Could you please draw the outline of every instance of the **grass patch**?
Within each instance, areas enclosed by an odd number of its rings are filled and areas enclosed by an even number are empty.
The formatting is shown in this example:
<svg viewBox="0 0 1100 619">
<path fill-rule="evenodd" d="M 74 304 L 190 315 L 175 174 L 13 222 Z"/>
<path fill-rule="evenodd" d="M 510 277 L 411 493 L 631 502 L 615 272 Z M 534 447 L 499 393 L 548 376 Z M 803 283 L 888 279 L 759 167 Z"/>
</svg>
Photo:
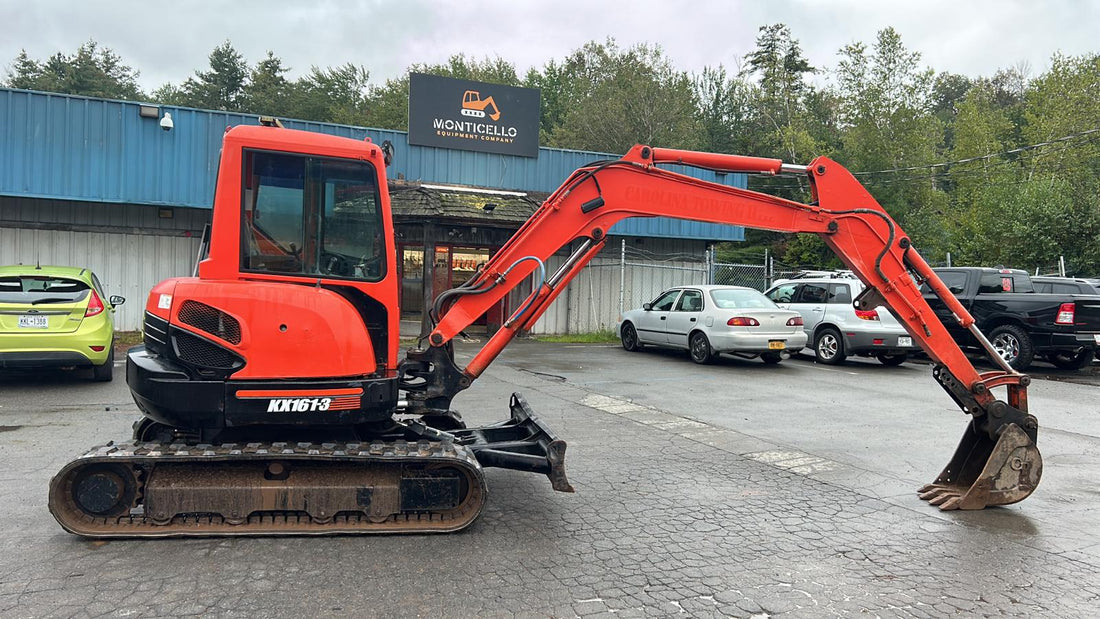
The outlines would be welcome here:
<svg viewBox="0 0 1100 619">
<path fill-rule="evenodd" d="M 115 341 L 114 343 L 116 350 L 125 350 L 133 346 L 143 343 L 143 335 L 141 331 L 117 331 L 114 333 Z"/>
<path fill-rule="evenodd" d="M 534 339 L 538 341 L 560 343 L 617 343 L 619 340 L 618 334 L 612 329 L 588 333 L 571 334 L 553 335 L 542 335 L 534 336 Z"/>
</svg>

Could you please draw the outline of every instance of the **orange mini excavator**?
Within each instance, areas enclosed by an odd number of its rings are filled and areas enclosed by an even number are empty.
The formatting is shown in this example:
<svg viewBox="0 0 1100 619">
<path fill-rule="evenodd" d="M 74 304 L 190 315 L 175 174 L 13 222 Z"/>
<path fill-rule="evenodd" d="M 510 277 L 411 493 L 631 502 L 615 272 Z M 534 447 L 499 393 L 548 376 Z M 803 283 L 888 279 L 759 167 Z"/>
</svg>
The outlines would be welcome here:
<svg viewBox="0 0 1100 619">
<path fill-rule="evenodd" d="M 843 166 L 823 157 L 801 166 L 770 159 L 636 146 L 620 159 L 598 162 L 574 171 L 507 243 L 462 286 L 439 294 L 431 310 L 433 331 L 400 359 L 397 264 L 383 150 L 373 143 L 267 126 L 238 126 L 224 135 L 215 199 L 209 257 L 202 261 L 197 276 L 163 281 L 147 297 L 143 344 L 128 351 L 127 382 L 144 417 L 135 423 L 132 440 L 98 447 L 65 466 L 51 481 L 49 508 L 65 530 L 88 537 L 114 537 L 431 532 L 459 531 L 478 517 L 486 498 L 485 466 L 547 474 L 555 490 L 572 492 L 564 467 L 565 445 L 536 417 L 520 394 L 512 395 L 509 418 L 491 427 L 469 428 L 451 408 L 452 398 L 475 380 L 518 332 L 528 329 L 606 242 L 608 229 L 627 216 L 662 216 L 791 232 L 817 233 L 867 285 L 856 307 L 888 306 L 934 362 L 933 377 L 972 419 L 953 459 L 921 496 L 944 509 L 973 509 L 1021 501 L 1033 491 L 1042 475 L 1035 418 L 1027 413 L 1026 377 L 1001 362 L 1001 370 L 977 373 L 922 297 L 921 286 L 929 287 L 992 353 L 992 348 L 890 216 Z M 666 163 L 730 172 L 802 175 L 814 197 L 808 205 L 666 171 Z M 527 279 L 534 282 L 531 294 L 464 368 L 455 363 L 452 338 Z M 545 260 L 566 246 L 576 248 L 556 273 L 546 273 Z M 1007 392 L 1003 401 L 992 393 L 1002 386 Z"/>
</svg>

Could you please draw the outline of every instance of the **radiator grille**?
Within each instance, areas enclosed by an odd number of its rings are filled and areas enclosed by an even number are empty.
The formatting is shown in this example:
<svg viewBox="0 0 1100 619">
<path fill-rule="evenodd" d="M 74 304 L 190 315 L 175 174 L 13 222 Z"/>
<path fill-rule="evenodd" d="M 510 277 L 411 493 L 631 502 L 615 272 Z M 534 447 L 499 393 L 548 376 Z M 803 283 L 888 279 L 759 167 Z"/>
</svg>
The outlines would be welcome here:
<svg viewBox="0 0 1100 619">
<path fill-rule="evenodd" d="M 205 304 L 191 300 L 182 302 L 178 315 L 179 320 L 183 323 L 191 326 L 232 344 L 239 344 L 241 340 L 241 331 L 239 322 L 227 313 Z"/>
</svg>

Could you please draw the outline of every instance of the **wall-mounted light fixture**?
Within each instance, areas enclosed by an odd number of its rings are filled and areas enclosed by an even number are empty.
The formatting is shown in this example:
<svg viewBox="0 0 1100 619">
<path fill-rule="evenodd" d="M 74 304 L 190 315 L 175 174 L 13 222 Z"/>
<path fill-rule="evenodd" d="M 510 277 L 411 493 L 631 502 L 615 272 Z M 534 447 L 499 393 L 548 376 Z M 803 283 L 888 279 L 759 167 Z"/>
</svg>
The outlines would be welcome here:
<svg viewBox="0 0 1100 619">
<path fill-rule="evenodd" d="M 159 118 L 160 114 L 160 109 L 158 106 L 141 104 L 143 105 L 139 105 L 139 116 L 143 118 Z"/>
</svg>

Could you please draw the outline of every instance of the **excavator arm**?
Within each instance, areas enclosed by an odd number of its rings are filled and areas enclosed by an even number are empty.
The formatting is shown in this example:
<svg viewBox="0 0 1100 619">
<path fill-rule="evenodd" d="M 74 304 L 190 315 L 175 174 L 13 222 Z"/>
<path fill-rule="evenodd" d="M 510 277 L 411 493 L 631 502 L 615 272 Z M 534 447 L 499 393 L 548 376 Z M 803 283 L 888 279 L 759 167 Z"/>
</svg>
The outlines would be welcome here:
<svg viewBox="0 0 1100 619">
<path fill-rule="evenodd" d="M 595 163 L 575 171 L 474 277 L 461 287 L 441 293 L 432 309 L 433 329 L 426 337 L 428 346 L 410 350 L 401 370 L 402 387 L 409 393 L 410 409 L 424 415 L 448 411 L 452 397 L 475 381 L 515 335 L 530 328 L 568 284 L 605 245 L 609 228 L 625 217 L 658 216 L 737 225 L 774 231 L 816 233 L 867 286 L 855 303 L 857 307 L 887 306 L 935 363 L 933 376 L 972 420 L 952 460 L 933 484 L 921 488 L 921 497 L 945 509 L 974 509 L 1017 502 L 1031 494 L 1041 477 L 1042 461 L 1036 446 L 1037 422 L 1027 411 L 1026 388 L 1030 379 L 1001 362 L 1001 370 L 978 373 L 922 296 L 921 285 L 929 287 L 988 350 L 995 361 L 1001 361 L 966 311 L 913 247 L 904 231 L 845 168 L 824 156 L 803 167 L 772 159 L 636 146 L 620 159 Z M 803 175 L 809 183 L 813 200 L 807 204 L 685 176 L 662 168 L 658 164 L 678 164 L 726 172 Z M 533 292 L 463 369 L 454 364 L 452 340 L 482 314 L 534 274 Z M 568 259 L 552 274 L 545 273 L 548 259 L 567 246 L 571 249 Z M 1006 400 L 995 398 L 993 388 L 1005 387 Z"/>
</svg>

